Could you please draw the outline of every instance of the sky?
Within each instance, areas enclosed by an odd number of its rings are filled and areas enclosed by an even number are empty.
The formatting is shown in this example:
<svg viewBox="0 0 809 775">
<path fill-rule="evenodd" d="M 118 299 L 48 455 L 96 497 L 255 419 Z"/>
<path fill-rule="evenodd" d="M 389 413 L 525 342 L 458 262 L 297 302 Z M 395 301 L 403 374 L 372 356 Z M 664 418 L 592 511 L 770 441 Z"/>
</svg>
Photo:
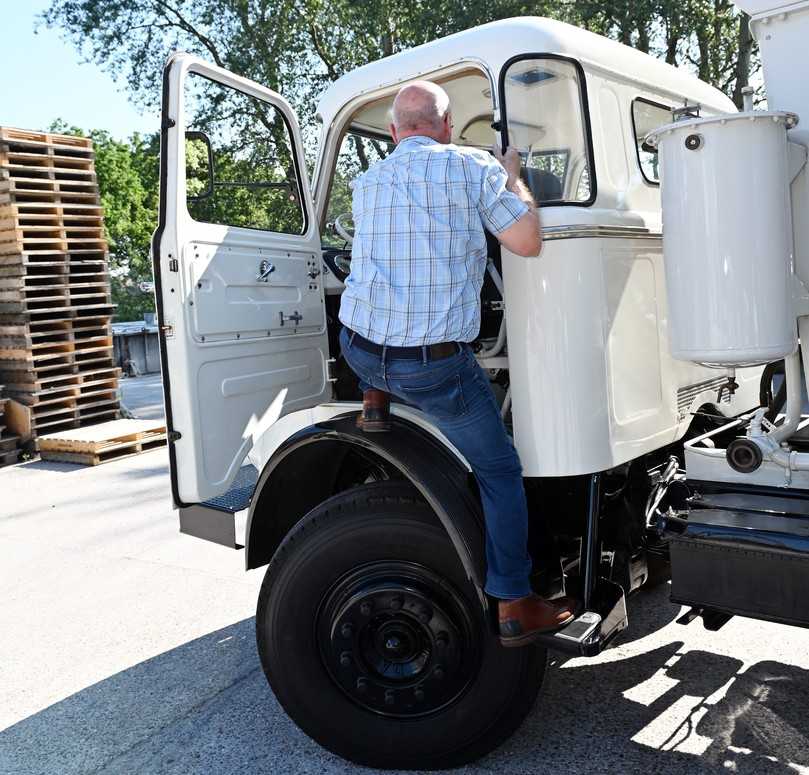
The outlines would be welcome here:
<svg viewBox="0 0 809 775">
<path fill-rule="evenodd" d="M 84 129 L 105 129 L 118 139 L 125 139 L 134 132 L 152 132 L 159 128 L 159 116 L 142 114 L 129 102 L 124 83 L 116 83 L 111 76 L 92 63 L 82 64 L 80 55 L 71 44 L 60 39 L 60 30 L 42 27 L 35 33 L 35 16 L 49 6 L 48 0 L 0 0 L 0 31 L 3 35 L 0 56 L 0 125 L 33 130 L 46 130 L 53 120 L 60 118 Z"/>
</svg>

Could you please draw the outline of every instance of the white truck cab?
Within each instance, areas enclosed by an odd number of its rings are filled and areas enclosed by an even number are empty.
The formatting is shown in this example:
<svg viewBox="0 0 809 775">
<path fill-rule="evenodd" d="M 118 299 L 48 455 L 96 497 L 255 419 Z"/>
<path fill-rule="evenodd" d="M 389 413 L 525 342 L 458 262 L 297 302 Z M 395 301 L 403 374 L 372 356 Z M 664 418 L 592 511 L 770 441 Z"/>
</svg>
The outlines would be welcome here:
<svg viewBox="0 0 809 775">
<path fill-rule="evenodd" d="M 682 487 L 683 442 L 707 435 L 760 404 L 762 366 L 739 363 L 732 373 L 671 356 L 658 149 L 646 139 L 686 105 L 706 120 L 737 113 L 729 98 L 685 72 L 609 39 L 545 18 L 518 18 L 488 24 L 373 62 L 341 77 L 324 92 L 317 109 L 321 130 L 311 187 L 298 120 L 282 95 L 185 53 L 170 57 L 164 73 L 160 218 L 153 245 L 173 494 L 183 532 L 245 550 L 247 568 L 269 565 L 257 612 L 257 643 L 270 684 L 293 719 L 323 746 L 369 766 L 434 768 L 462 764 L 483 755 L 511 734 L 531 707 L 541 682 L 546 647 L 586 656 L 600 652 L 628 623 L 625 598 L 668 568 L 668 545 L 658 518 Z M 543 247 L 540 257 L 518 258 L 492 241 L 476 355 L 489 374 L 522 461 L 532 521 L 533 585 L 545 595 L 573 595 L 582 612 L 572 625 L 525 649 L 500 650 L 483 585 L 485 570 L 482 517 L 475 484 L 464 461 L 423 414 L 394 403 L 395 428 L 390 434 L 363 435 L 354 425 L 361 394 L 337 347 L 339 300 L 351 263 L 350 179 L 392 150 L 389 109 L 399 87 L 417 78 L 439 82 L 450 95 L 456 145 L 483 147 L 514 145 L 522 153 L 525 180 L 541 207 Z M 244 538 L 237 535 L 234 513 L 249 508 Z"/>
</svg>

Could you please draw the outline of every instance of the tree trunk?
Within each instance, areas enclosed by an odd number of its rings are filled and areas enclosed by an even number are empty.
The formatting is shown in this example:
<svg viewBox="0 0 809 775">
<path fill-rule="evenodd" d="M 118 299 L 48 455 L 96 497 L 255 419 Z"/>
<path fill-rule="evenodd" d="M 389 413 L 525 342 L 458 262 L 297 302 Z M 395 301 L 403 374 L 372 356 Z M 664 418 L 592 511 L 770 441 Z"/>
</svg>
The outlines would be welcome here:
<svg viewBox="0 0 809 775">
<path fill-rule="evenodd" d="M 649 27 L 646 23 L 640 22 L 638 25 L 638 38 L 636 48 L 644 53 L 649 53 L 650 43 Z"/>
<path fill-rule="evenodd" d="M 738 53 L 735 70 L 735 82 L 732 97 L 734 103 L 740 111 L 743 106 L 742 90 L 749 82 L 752 41 L 752 37 L 749 26 L 749 17 L 745 12 L 740 12 L 739 19 Z"/>
</svg>

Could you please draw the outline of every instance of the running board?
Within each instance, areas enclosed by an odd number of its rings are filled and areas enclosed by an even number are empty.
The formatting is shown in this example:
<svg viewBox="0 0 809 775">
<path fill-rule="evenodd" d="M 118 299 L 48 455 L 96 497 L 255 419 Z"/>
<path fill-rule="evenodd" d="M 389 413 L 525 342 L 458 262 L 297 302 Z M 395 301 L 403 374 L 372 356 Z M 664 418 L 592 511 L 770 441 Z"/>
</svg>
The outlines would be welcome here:
<svg viewBox="0 0 809 775">
<path fill-rule="evenodd" d="M 236 539 L 236 525 L 235 514 L 249 507 L 253 495 L 259 474 L 253 466 L 244 466 L 239 471 L 230 489 L 221 495 L 207 501 L 179 508 L 180 533 L 189 535 L 236 549 L 244 548 Z"/>
<path fill-rule="evenodd" d="M 559 630 L 540 636 L 535 642 L 550 649 L 577 656 L 594 656 L 600 653 L 616 635 L 628 626 L 628 620 L 624 592 L 621 586 L 601 577 L 595 587 L 591 609 L 580 614 L 571 622 Z"/>
</svg>

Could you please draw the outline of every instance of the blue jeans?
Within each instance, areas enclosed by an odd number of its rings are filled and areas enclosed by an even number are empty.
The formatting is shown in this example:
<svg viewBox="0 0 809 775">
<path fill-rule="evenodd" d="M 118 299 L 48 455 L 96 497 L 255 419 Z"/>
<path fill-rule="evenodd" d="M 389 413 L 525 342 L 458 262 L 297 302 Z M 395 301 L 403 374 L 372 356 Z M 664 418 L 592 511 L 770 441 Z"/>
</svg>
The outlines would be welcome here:
<svg viewBox="0 0 809 775">
<path fill-rule="evenodd" d="M 351 334 L 343 328 L 340 339 L 343 356 L 360 380 L 360 387 L 365 390 L 371 387 L 388 392 L 402 401 L 421 410 L 464 456 L 471 467 L 479 485 L 486 526 L 487 581 L 485 591 L 495 598 L 514 599 L 531 594 L 529 579 L 532 565 L 527 548 L 528 515 L 520 461 L 510 437 L 503 424 L 497 403 L 488 381 L 469 347 L 465 344 L 457 354 L 440 360 L 407 360 L 373 354 L 351 343 Z"/>
</svg>

